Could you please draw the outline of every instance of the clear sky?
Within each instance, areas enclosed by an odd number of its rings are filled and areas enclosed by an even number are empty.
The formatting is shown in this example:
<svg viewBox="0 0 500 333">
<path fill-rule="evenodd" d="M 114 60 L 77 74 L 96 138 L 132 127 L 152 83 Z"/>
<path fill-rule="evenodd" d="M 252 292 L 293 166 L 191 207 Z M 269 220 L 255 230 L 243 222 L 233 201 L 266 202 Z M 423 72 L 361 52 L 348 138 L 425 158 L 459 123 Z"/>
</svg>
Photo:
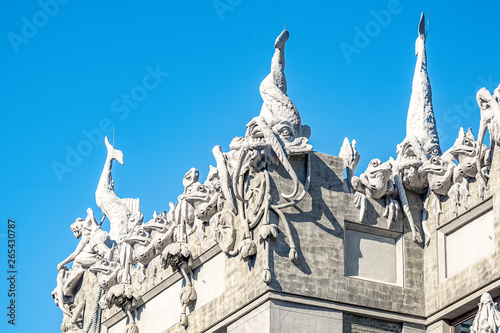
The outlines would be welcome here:
<svg viewBox="0 0 500 333">
<path fill-rule="evenodd" d="M 115 133 L 115 147 L 123 151 L 126 165 L 113 167 L 116 194 L 121 197 L 139 197 L 146 222 L 157 211 L 168 210 L 168 201 L 175 201 L 182 190 L 182 177 L 192 166 L 200 169 L 200 179 L 204 180 L 214 159 L 210 150 L 220 144 L 226 152 L 233 136 L 244 135 L 246 123 L 259 113 L 262 101 L 257 87 L 269 72 L 274 42 L 286 22 L 291 35 L 286 47 L 286 71 L 289 95 L 299 109 L 303 124 L 311 125 L 312 133 L 310 142 L 317 151 L 337 156 L 344 137 L 357 140 L 361 159 L 356 173 L 362 173 L 371 159 L 395 157 L 396 145 L 403 140 L 415 61 L 414 46 L 421 11 L 431 14 L 427 44 L 428 68 L 433 92 L 434 108 L 443 152 L 452 145 L 461 126 L 478 131 L 480 113 L 474 98 L 477 90 L 484 86 L 492 92 L 500 82 L 499 5 L 497 1 L 455 1 L 446 5 L 436 1 L 273 1 L 253 0 L 157 1 L 113 1 L 25 0 L 1 2 L 0 14 L 1 167 L 0 181 L 0 332 L 57 332 L 63 315 L 49 296 L 56 284 L 56 265 L 73 251 L 77 244 L 68 226 L 78 217 L 85 217 L 87 208 L 92 207 L 100 220 L 102 214 L 96 206 L 94 194 L 106 155 L 102 135 Z M 7 222 L 9 218 L 16 221 L 17 249 L 16 326 L 7 325 Z"/>
</svg>

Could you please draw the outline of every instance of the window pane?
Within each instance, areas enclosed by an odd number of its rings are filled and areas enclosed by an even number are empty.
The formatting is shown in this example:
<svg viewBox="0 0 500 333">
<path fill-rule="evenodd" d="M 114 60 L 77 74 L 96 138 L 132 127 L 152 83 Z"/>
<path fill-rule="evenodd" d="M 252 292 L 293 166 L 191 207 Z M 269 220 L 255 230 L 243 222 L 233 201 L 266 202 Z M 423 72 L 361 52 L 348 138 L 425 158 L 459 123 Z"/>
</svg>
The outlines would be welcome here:
<svg viewBox="0 0 500 333">
<path fill-rule="evenodd" d="M 474 318 L 475 317 L 471 318 L 466 321 L 462 322 L 462 323 L 455 326 L 453 332 L 456 333 L 469 333 L 470 331 L 470 326 L 472 325 Z"/>
</svg>

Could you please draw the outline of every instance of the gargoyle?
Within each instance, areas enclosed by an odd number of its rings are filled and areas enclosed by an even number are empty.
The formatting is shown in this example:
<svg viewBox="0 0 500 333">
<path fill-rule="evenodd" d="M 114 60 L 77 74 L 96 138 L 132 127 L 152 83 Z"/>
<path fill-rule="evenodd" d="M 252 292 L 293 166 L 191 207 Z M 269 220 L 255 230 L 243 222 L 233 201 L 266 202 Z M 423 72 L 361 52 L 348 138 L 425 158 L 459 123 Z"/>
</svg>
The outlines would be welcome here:
<svg viewBox="0 0 500 333">
<path fill-rule="evenodd" d="M 476 153 L 477 149 L 477 143 L 470 127 L 466 134 L 464 130 L 461 126 L 457 139 L 456 139 L 454 144 L 448 151 L 458 162 L 459 173 L 466 177 L 471 178 L 475 178 L 478 172 L 477 165 L 477 159 L 481 157 Z"/>
<path fill-rule="evenodd" d="M 133 263 L 139 263 L 143 265 L 143 266 L 147 266 L 151 260 L 155 257 L 156 253 L 155 248 L 152 241 L 153 240 L 151 235 L 144 227 L 144 225 L 142 225 L 134 231 L 130 236 L 125 239 L 125 243 L 131 245 L 133 250 Z"/>
<path fill-rule="evenodd" d="M 393 170 L 392 163 L 389 161 L 383 163 L 378 159 L 373 159 L 370 162 L 365 172 L 358 177 L 356 175 L 352 179 L 352 186 L 356 193 L 356 203 L 360 203 L 361 208 L 360 217 L 360 222 L 363 220 L 365 204 L 363 204 L 359 201 L 366 200 L 365 196 L 369 198 L 380 199 L 385 199 L 385 203 L 386 209 L 383 215 L 388 218 L 388 224 L 390 225 L 394 219 L 396 221 L 399 208 L 399 203 L 390 197 L 395 193 L 395 185 L 392 178 Z"/>
<path fill-rule="evenodd" d="M 442 156 L 444 157 L 434 156 L 422 164 L 420 168 L 420 172 L 427 175 L 429 184 L 428 193 L 424 202 L 424 210 L 428 208 L 430 197 L 430 192 L 434 193 L 436 197 L 433 202 L 433 211 L 438 226 L 440 223 L 440 215 L 442 212 L 441 202 L 443 197 L 447 196 L 450 189 L 456 182 L 456 181 L 459 176 L 459 171 L 457 167 L 453 162 L 453 158 L 449 153 Z"/>
<path fill-rule="evenodd" d="M 463 177 L 469 182 L 475 179 L 479 185 L 479 195 L 482 200 L 484 197 L 484 193 L 486 188 L 486 184 L 483 180 L 483 178 L 479 173 L 483 175 L 489 175 L 489 163 L 485 161 L 486 147 L 484 144 L 482 149 L 478 149 L 476 140 L 470 127 L 466 134 L 462 127 L 454 144 L 447 152 L 451 154 L 458 162 L 458 171 L 462 177 Z M 459 189 L 466 185 L 466 183 L 462 182 L 463 185 L 458 185 L 458 189 L 454 190 L 455 196 L 460 194 Z M 465 198 L 465 207 L 467 207 L 466 199 L 468 196 L 464 197 L 462 196 L 462 201 L 463 203 Z M 456 206 L 453 207 L 456 213 Z M 480 155 L 478 155 L 478 151 L 481 151 Z"/>
<path fill-rule="evenodd" d="M 427 69 L 426 41 L 427 33 L 425 27 L 425 17 L 422 12 L 418 28 L 418 36 L 415 43 L 415 51 L 417 58 L 413 79 L 411 97 L 408 112 L 405 138 L 397 147 L 397 158 L 394 165 L 394 180 L 398 191 L 401 204 L 410 224 L 415 242 L 418 231 L 409 208 L 406 192 L 407 189 L 420 194 L 427 194 L 429 185 L 426 175 L 421 172 L 420 168 L 425 161 L 434 156 L 440 156 L 441 152 L 432 102 L 432 92 Z M 426 227 L 427 212 L 424 208 L 421 219 L 426 245 L 430 240 L 430 233 Z"/>
<path fill-rule="evenodd" d="M 204 222 L 209 222 L 210 218 L 217 212 L 218 193 L 209 186 L 198 182 L 197 182 L 190 185 L 187 189 L 184 200 L 194 208 L 194 221 L 193 226 L 188 233 L 188 235 L 195 233 L 200 241 L 203 249 L 206 237 L 205 231 Z"/>
<path fill-rule="evenodd" d="M 89 268 L 89 271 L 95 274 L 97 278 L 99 285 L 103 291 L 107 291 L 113 286 L 120 282 L 117 280 L 121 277 L 120 272 L 124 270 L 121 264 L 113 260 L 102 259 L 101 261 L 96 263 Z"/>
<path fill-rule="evenodd" d="M 250 167 L 259 170 L 263 169 L 267 163 L 281 164 L 289 174 L 294 184 L 292 193 L 280 195 L 285 198 L 292 198 L 298 193 L 299 187 L 298 178 L 288 160 L 288 155 L 309 153 L 312 149 L 312 145 L 307 144 L 310 133 L 310 127 L 301 125 L 300 114 L 294 104 L 286 94 L 287 86 L 284 71 L 285 64 L 284 51 L 285 44 L 289 37 L 289 32 L 284 30 L 275 41 L 275 51 L 271 66 L 271 72 L 262 82 L 260 86 L 260 92 L 264 102 L 259 116 L 251 120 L 247 125 L 247 130 L 244 138 L 238 137 L 234 139 L 230 146 L 231 150 L 227 159 L 232 161 L 230 168 L 234 190 L 237 198 L 241 199 L 241 194 L 236 191 L 239 179 Z"/>
<path fill-rule="evenodd" d="M 166 246 L 172 242 L 172 237 L 174 229 L 173 218 L 173 214 L 176 207 L 171 203 L 170 211 L 168 216 L 165 211 L 158 215 L 155 210 L 153 218 L 142 226 L 145 231 L 150 233 L 151 237 L 151 243 L 154 247 L 156 254 L 161 253 Z"/>
</svg>

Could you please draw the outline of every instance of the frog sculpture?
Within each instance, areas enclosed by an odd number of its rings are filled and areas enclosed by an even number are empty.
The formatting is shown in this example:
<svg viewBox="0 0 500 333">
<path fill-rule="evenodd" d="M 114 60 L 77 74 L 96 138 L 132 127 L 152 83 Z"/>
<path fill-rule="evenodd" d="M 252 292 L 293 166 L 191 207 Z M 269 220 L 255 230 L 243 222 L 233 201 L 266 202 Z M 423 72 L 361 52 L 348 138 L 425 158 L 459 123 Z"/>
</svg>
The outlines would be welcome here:
<svg viewBox="0 0 500 333">
<path fill-rule="evenodd" d="M 351 183 L 353 188 L 356 192 L 355 202 L 357 206 L 361 206 L 360 217 L 360 222 L 362 222 L 366 205 L 364 202 L 366 197 L 376 199 L 384 199 L 386 208 L 383 216 L 388 218 L 388 222 L 389 228 L 393 220 L 397 219 L 399 208 L 399 203 L 392 198 L 396 190 L 394 182 L 392 178 L 392 163 L 389 161 L 383 163 L 378 159 L 373 159 L 370 162 L 365 172 L 358 177 L 356 176 L 352 177 Z"/>
</svg>

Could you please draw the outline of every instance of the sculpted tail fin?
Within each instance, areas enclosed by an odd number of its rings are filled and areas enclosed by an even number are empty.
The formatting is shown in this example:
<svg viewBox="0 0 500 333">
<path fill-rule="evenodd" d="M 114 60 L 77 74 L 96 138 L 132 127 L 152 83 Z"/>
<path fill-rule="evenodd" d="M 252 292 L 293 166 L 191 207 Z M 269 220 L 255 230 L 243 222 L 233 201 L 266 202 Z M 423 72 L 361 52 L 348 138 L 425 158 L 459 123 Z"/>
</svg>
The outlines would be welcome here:
<svg viewBox="0 0 500 333">
<path fill-rule="evenodd" d="M 115 149 L 110 143 L 107 136 L 105 138 L 105 144 L 107 149 L 108 155 L 108 159 L 111 160 L 115 160 L 119 163 L 123 165 L 124 164 L 124 160 L 123 153 L 119 150 Z"/>
</svg>

